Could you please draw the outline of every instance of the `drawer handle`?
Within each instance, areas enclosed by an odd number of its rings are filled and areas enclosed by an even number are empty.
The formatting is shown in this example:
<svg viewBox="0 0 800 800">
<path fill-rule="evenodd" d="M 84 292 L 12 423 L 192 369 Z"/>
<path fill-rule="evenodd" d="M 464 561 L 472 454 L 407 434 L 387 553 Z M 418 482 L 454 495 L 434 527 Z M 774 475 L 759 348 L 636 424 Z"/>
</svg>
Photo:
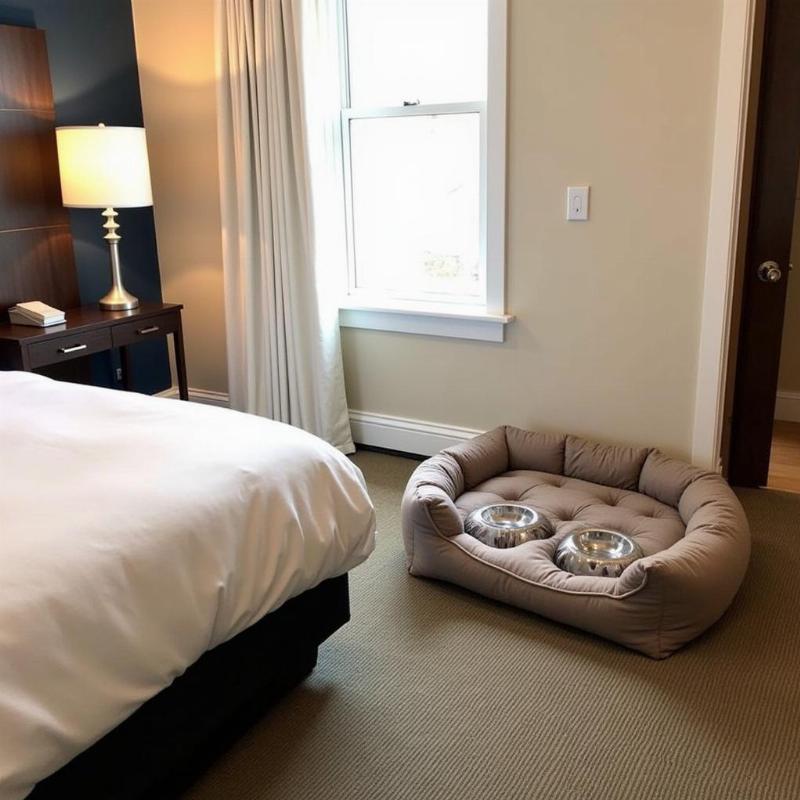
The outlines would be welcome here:
<svg viewBox="0 0 800 800">
<path fill-rule="evenodd" d="M 86 344 L 81 344 L 68 347 L 63 347 L 58 349 L 58 352 L 62 354 L 68 354 L 80 351 L 87 349 L 88 345 Z"/>
<path fill-rule="evenodd" d="M 161 327 L 154 325 L 149 327 L 143 328 L 136 331 L 138 335 L 144 335 L 154 333 L 159 331 Z"/>
</svg>

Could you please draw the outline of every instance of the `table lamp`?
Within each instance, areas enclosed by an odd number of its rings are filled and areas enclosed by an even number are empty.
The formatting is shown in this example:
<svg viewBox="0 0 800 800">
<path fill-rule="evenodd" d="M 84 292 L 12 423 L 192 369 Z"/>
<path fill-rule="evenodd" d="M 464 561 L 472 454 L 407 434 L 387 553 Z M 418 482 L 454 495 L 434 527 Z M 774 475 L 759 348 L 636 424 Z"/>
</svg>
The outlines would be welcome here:
<svg viewBox="0 0 800 800">
<path fill-rule="evenodd" d="M 123 287 L 119 257 L 119 225 L 116 221 L 118 208 L 152 206 L 152 198 L 145 133 L 144 128 L 108 126 L 101 124 L 97 126 L 72 126 L 56 128 L 56 135 L 63 205 L 72 208 L 100 208 L 106 220 L 102 227 L 107 231 L 105 237 L 110 249 L 112 288 L 98 303 L 102 310 L 130 310 L 138 307 L 139 301 Z"/>
</svg>

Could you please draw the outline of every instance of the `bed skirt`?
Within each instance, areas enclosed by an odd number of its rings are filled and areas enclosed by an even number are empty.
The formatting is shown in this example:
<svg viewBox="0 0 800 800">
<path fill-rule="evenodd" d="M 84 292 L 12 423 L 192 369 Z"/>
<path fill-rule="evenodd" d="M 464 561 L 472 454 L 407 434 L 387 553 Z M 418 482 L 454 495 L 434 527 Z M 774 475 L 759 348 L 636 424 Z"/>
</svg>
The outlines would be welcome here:
<svg viewBox="0 0 800 800">
<path fill-rule="evenodd" d="M 171 685 L 140 707 L 133 715 L 53 775 L 38 784 L 29 797 L 35 800 L 76 797 L 86 800 L 130 800 L 177 797 L 206 766 L 279 699 L 311 673 L 316 663 L 318 645 L 349 619 L 348 579 L 347 574 L 327 580 L 293 599 L 229 641 L 206 653 Z"/>
</svg>

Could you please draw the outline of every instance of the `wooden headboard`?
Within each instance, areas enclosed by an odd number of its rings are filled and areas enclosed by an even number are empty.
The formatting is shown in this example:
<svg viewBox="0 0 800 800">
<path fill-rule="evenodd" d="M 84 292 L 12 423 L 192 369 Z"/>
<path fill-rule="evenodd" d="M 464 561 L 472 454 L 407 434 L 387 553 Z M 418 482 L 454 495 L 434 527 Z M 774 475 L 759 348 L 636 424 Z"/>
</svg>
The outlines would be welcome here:
<svg viewBox="0 0 800 800">
<path fill-rule="evenodd" d="M 44 32 L 37 29 L 0 25 L 0 313 L 4 316 L 8 307 L 20 301 L 40 300 L 59 308 L 71 308 L 80 304 L 71 233 L 66 209 L 62 206 L 55 140 L 53 95 Z"/>
</svg>

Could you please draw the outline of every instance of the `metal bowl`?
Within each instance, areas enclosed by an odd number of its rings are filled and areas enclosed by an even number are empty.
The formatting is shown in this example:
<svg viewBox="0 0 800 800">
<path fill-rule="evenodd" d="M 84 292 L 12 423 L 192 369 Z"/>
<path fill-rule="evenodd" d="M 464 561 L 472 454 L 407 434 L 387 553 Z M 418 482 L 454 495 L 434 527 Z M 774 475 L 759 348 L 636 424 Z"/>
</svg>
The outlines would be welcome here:
<svg viewBox="0 0 800 800">
<path fill-rule="evenodd" d="M 555 563 L 561 569 L 576 575 L 582 575 L 608 577 L 619 577 L 630 564 L 643 556 L 641 548 L 633 539 L 621 533 L 605 529 L 585 528 L 566 536 L 559 545 L 556 552 Z"/>
<path fill-rule="evenodd" d="M 544 539 L 553 535 L 555 529 L 552 522 L 533 508 L 525 505 L 513 503 L 484 505 L 470 513 L 465 521 L 465 532 L 487 545 L 498 548 L 507 548 L 519 545 L 528 541 Z"/>
</svg>

